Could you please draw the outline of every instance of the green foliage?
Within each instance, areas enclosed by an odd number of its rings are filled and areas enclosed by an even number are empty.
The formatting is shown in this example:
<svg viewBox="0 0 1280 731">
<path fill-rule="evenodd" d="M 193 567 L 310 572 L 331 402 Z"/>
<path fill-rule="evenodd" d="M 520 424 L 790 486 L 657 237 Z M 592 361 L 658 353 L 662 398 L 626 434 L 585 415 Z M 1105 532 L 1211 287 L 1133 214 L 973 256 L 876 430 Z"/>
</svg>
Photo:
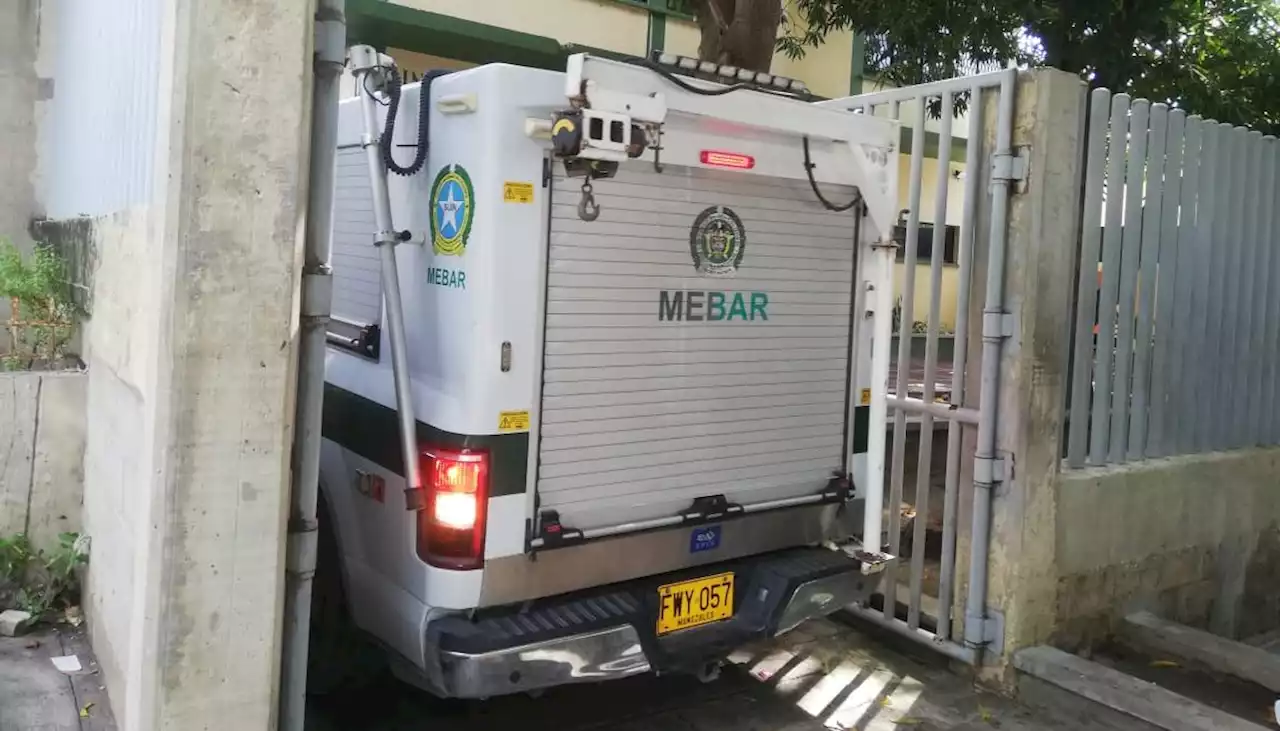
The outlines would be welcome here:
<svg viewBox="0 0 1280 731">
<path fill-rule="evenodd" d="M 0 609 L 17 608 L 30 613 L 36 621 L 49 618 L 54 612 L 72 605 L 78 600 L 78 586 L 76 570 L 88 560 L 78 547 L 79 535 L 75 533 L 64 533 L 59 536 L 59 545 L 49 553 L 34 548 L 25 534 L 0 539 Z"/>
<path fill-rule="evenodd" d="M 70 295 L 66 261 L 49 246 L 39 245 L 26 258 L 12 242 L 0 238 L 0 298 L 16 303 L 16 310 L 7 326 L 10 338 L 9 353 L 2 362 L 6 370 L 30 366 L 39 359 L 54 363 L 64 357 L 79 312 Z"/>
<path fill-rule="evenodd" d="M 1011 62 L 1026 65 L 1044 64 L 1079 74 L 1095 86 L 1176 105 L 1207 118 L 1251 126 L 1266 133 L 1280 132 L 1280 6 L 1273 0 L 1079 0 L 1069 3 L 1050 0 L 901 0 L 890 4 L 875 0 L 794 0 L 795 22 L 779 42 L 779 48 L 795 57 L 836 29 L 855 28 L 867 35 L 866 71 L 896 85 L 920 83 L 1002 67 Z"/>
</svg>

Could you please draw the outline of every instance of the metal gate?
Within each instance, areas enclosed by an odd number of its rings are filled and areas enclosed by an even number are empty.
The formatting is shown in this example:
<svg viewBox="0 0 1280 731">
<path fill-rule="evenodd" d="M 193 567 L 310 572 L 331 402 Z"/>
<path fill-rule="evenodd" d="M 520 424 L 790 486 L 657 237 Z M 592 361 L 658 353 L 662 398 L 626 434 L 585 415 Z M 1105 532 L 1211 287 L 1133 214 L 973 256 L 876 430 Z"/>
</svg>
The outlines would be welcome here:
<svg viewBox="0 0 1280 731">
<path fill-rule="evenodd" d="M 878 606 L 850 608 L 857 615 L 968 663 L 979 662 L 982 651 L 1001 652 L 1003 641 L 1002 619 L 985 608 L 992 490 L 1004 473 L 995 451 L 996 400 L 1000 349 L 1007 334 L 1002 298 L 1010 185 L 1026 173 L 1011 145 L 1017 71 L 1009 70 L 832 100 L 821 104 L 904 121 L 903 158 L 909 153 L 909 174 L 895 238 L 900 247 L 895 285 L 897 339 L 888 392 L 891 425 L 885 546 L 900 562 L 884 572 Z M 987 265 L 984 305 L 979 310 L 970 303 L 973 264 L 981 246 Z M 961 494 L 972 495 L 972 520 L 966 532 L 960 531 L 959 510 Z M 967 597 L 958 602 L 963 559 L 956 547 L 968 544 Z M 969 349 L 975 319 L 980 323 L 981 349 Z M 945 428 L 945 451 L 935 455 L 935 432 Z M 907 462 L 908 442 L 915 439 L 915 469 Z M 924 195 L 927 179 L 933 181 L 932 200 Z M 987 137 L 995 141 L 992 149 L 982 150 Z M 983 113 L 989 104 L 996 110 L 992 118 Z"/>
</svg>

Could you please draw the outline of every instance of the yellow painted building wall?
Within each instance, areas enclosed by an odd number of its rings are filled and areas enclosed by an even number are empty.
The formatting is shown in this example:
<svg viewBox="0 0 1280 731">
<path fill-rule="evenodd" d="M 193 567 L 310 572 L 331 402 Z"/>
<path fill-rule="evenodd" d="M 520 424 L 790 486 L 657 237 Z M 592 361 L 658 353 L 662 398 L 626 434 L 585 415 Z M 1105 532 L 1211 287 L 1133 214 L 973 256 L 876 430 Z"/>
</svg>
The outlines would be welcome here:
<svg viewBox="0 0 1280 731">
<path fill-rule="evenodd" d="M 854 34 L 850 31 L 839 31 L 830 34 L 822 46 L 809 49 L 803 58 L 794 60 L 781 53 L 775 55 L 770 71 L 775 74 L 803 80 L 815 94 L 830 98 L 849 96 L 852 68 L 852 53 Z M 689 21 L 673 18 L 668 20 L 664 50 L 682 55 L 697 56 L 700 39 L 700 33 L 695 23 Z"/>
<path fill-rule="evenodd" d="M 582 44 L 643 57 L 647 51 L 648 11 L 609 0 L 395 0 L 397 4 L 489 25 L 552 38 L 564 43 Z"/>
<path fill-rule="evenodd" d="M 959 226 L 963 218 L 964 179 L 955 174 L 964 172 L 964 163 L 951 163 L 943 168 L 936 159 L 925 157 L 922 168 L 920 219 L 922 223 L 933 223 L 936 191 L 940 182 L 948 186 L 947 194 L 946 225 Z M 943 264 L 939 324 L 945 331 L 954 331 L 959 281 L 957 265 Z M 916 266 L 913 320 L 926 322 L 930 304 L 930 267 L 927 261 Z M 904 208 L 909 198 L 910 168 L 910 155 L 899 155 L 899 204 Z M 900 264 L 896 266 L 895 292 L 903 292 L 905 265 Z M 940 177 L 941 171 L 945 177 L 945 183 Z"/>
<path fill-rule="evenodd" d="M 395 0 L 397 4 L 494 26 L 552 38 L 564 43 L 579 44 L 637 56 L 646 56 L 648 39 L 648 12 L 640 8 L 608 0 L 472 0 L 466 3 L 455 0 Z M 850 88 L 853 33 L 848 30 L 832 34 L 821 47 L 810 49 L 803 59 L 793 60 L 782 54 L 775 56 L 772 72 L 805 81 L 816 94 L 829 97 L 847 96 Z M 700 33 L 693 22 L 669 16 L 666 26 L 664 50 L 696 57 Z"/>
</svg>

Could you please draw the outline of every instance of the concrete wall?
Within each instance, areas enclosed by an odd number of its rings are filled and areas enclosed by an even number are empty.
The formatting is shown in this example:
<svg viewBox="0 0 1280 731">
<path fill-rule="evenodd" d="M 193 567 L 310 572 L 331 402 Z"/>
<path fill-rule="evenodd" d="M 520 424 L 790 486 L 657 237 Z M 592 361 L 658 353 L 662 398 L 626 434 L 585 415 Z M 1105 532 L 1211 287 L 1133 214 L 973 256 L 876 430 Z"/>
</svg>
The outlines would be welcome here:
<svg viewBox="0 0 1280 731">
<path fill-rule="evenodd" d="M 20 372 L 0 374 L 0 538 L 25 533 L 35 546 L 46 550 L 56 547 L 60 532 L 80 532 L 83 490 L 83 460 L 85 448 L 85 413 L 87 376 L 83 373 L 56 373 Z"/>
<path fill-rule="evenodd" d="M 1107 638 L 1119 616 L 1135 609 L 1149 609 L 1169 618 L 1236 638 L 1280 627 L 1280 449 L 1217 453 L 1074 471 L 1066 470 L 1062 457 L 1072 302 L 1076 276 L 1085 90 L 1080 79 L 1053 70 L 1020 74 L 1012 141 L 1028 158 L 1030 177 L 1010 199 L 1003 309 L 1013 317 L 1012 336 L 1003 340 L 997 400 L 997 454 L 1003 459 L 1004 475 L 994 488 L 987 605 L 1003 617 L 1005 654 L 991 660 L 988 678 L 1008 681 L 1006 659 L 1019 648 L 1053 641 L 1073 649 Z M 974 337 L 970 349 L 969 402 L 975 401 L 982 341 Z M 971 322 L 980 322 L 986 284 L 982 276 L 974 282 Z M 987 149 L 991 149 L 994 107 L 982 108 Z M 989 251 L 978 247 L 974 271 L 986 271 Z M 968 526 L 973 502 L 963 495 L 961 525 Z M 991 224 L 985 208 L 977 221 L 980 239 Z M 960 551 L 968 553 L 968 536 L 960 536 Z"/>
<path fill-rule="evenodd" d="M 1057 580 L 1054 639 L 1069 647 L 1093 641 L 1106 634 L 1119 613 L 1146 608 L 1168 619 L 1203 628 L 1223 636 L 1241 638 L 1280 628 L 1280 447 L 1239 452 L 1179 457 L 1121 466 L 1062 472 L 1057 484 L 1055 537 Z"/>
<path fill-rule="evenodd" d="M 84 359 L 87 364 L 84 530 L 92 539 L 85 600 L 90 633 L 121 729 L 275 728 L 287 498 L 302 224 L 305 214 L 307 137 L 309 126 L 312 4 L 249 0 L 184 0 L 138 3 L 131 0 L 66 0 L 58 19 L 57 79 L 50 142 L 55 150 L 48 179 L 49 239 L 76 243 L 84 281 L 92 283 L 91 316 L 84 328 Z"/>
<path fill-rule="evenodd" d="M 1086 88 L 1079 78 L 1053 69 L 1019 73 L 1014 105 L 1013 146 L 1027 157 L 1030 173 L 1025 185 L 1016 186 L 1009 201 L 1003 286 L 1004 311 L 1012 315 L 1012 335 L 1002 339 L 998 389 L 996 395 L 996 455 L 1004 461 L 1004 475 L 991 490 L 991 546 L 988 555 L 988 607 L 1003 618 L 1005 650 L 1003 657 L 988 657 L 990 681 L 1007 682 L 1012 676 L 1007 661 L 1014 649 L 1043 642 L 1053 630 L 1052 608 L 1056 593 L 1053 534 L 1055 507 L 1053 498 L 1060 459 L 1068 331 L 1077 227 Z M 975 247 L 969 321 L 976 330 L 969 343 L 965 406 L 979 406 L 983 340 L 978 336 L 983 318 L 990 250 L 985 244 Z M 973 493 L 962 490 L 959 509 L 958 564 L 968 566 L 970 545 L 968 530 L 972 520 Z M 982 131 L 984 150 L 995 150 L 997 103 L 992 93 L 972 120 Z M 989 241 L 991 206 L 982 205 L 976 221 L 977 241 Z M 991 168 L 985 163 L 977 170 L 979 190 L 988 190 Z M 975 454 L 974 430 L 966 430 L 962 443 L 965 456 Z M 973 460 L 961 459 L 961 484 L 972 478 Z M 967 577 L 962 571 L 958 601 L 968 593 Z"/>
</svg>

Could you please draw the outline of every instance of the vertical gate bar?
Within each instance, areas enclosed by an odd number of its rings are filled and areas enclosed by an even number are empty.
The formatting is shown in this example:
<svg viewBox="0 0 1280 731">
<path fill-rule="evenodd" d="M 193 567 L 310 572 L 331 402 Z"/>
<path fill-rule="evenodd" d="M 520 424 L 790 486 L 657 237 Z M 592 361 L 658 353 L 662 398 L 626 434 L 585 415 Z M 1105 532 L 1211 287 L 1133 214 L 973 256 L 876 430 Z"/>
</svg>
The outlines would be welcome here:
<svg viewBox="0 0 1280 731">
<path fill-rule="evenodd" d="M 1192 396 L 1194 372 L 1187 361 L 1193 357 L 1195 339 L 1191 316 L 1194 300 L 1195 281 L 1198 269 L 1195 256 L 1197 204 L 1201 172 L 1202 121 L 1200 117 L 1192 115 L 1186 122 L 1181 191 L 1177 223 L 1178 270 L 1172 324 L 1177 333 L 1176 349 L 1171 356 L 1172 364 L 1170 389 L 1170 426 L 1175 430 L 1169 441 L 1169 454 L 1180 454 L 1188 452 L 1194 438 L 1192 419 L 1194 400 Z"/>
<path fill-rule="evenodd" d="M 1110 410 L 1114 357 L 1114 335 L 1120 274 L 1124 174 L 1129 116 L 1130 98 L 1127 94 L 1116 94 L 1112 99 L 1109 127 L 1108 161 L 1105 185 L 1105 228 L 1103 233 L 1102 278 L 1099 300 L 1098 331 L 1093 372 L 1095 384 L 1091 425 L 1089 463 L 1097 465 L 1106 463 L 1109 442 Z"/>
<path fill-rule="evenodd" d="M 1246 156 L 1248 129 L 1236 126 L 1230 133 L 1231 143 L 1230 176 L 1226 193 L 1229 206 L 1228 222 L 1229 226 L 1224 254 L 1224 287 L 1222 291 L 1223 315 L 1222 337 L 1220 354 L 1223 358 L 1223 367 L 1218 370 L 1218 396 L 1220 403 L 1217 446 L 1220 450 L 1238 446 L 1238 426 L 1241 420 L 1236 397 L 1243 384 L 1238 381 L 1242 336 L 1241 295 L 1244 286 L 1242 264 L 1246 257 L 1246 249 L 1243 200 L 1246 193 L 1248 163 Z"/>
<path fill-rule="evenodd" d="M 1159 102 L 1151 106 L 1150 133 L 1147 160 L 1145 200 L 1142 209 L 1141 251 L 1139 257 L 1139 284 L 1137 292 L 1137 301 L 1133 382 L 1133 397 L 1129 426 L 1129 441 L 1127 455 L 1128 460 L 1142 460 L 1147 450 L 1148 413 L 1154 313 L 1158 264 L 1160 258 L 1161 218 L 1163 201 L 1165 160 L 1168 122 L 1168 106 Z"/>
<path fill-rule="evenodd" d="M 1177 298 L 1183 296 L 1178 287 L 1178 217 L 1182 186 L 1185 134 L 1185 111 L 1177 109 L 1169 112 L 1164 177 L 1165 184 L 1161 207 L 1161 225 L 1157 279 L 1155 290 L 1155 349 L 1152 360 L 1151 391 L 1151 405 L 1146 456 L 1157 457 L 1169 454 L 1169 431 L 1167 421 L 1172 396 L 1169 392 L 1173 362 L 1181 332 L 1173 315 Z"/>
<path fill-rule="evenodd" d="M 1280 384 L 1276 383 L 1280 375 L 1280 357 L 1276 356 L 1280 343 L 1280 248 L 1277 241 L 1280 236 L 1280 228 L 1277 223 L 1277 166 L 1280 162 L 1277 157 L 1277 150 L 1280 146 L 1274 137 L 1268 135 L 1264 140 L 1262 159 L 1264 173 L 1260 204 L 1264 209 L 1262 236 L 1267 286 L 1265 292 L 1263 322 L 1267 325 L 1260 357 L 1263 361 L 1261 427 L 1264 445 L 1280 444 Z"/>
<path fill-rule="evenodd" d="M 1256 380 L 1251 398 L 1258 402 L 1253 412 L 1252 430 L 1257 435 L 1257 444 L 1264 446 L 1270 444 L 1269 412 L 1278 407 L 1269 374 L 1273 351 L 1268 349 L 1271 328 L 1269 304 L 1277 284 L 1272 277 L 1274 251 L 1272 241 L 1271 223 L 1274 207 L 1270 205 L 1274 181 L 1274 169 L 1269 161 L 1275 138 L 1264 135 L 1259 141 L 1255 153 L 1259 159 L 1259 186 L 1254 196 L 1258 210 L 1257 249 L 1257 273 L 1254 301 L 1258 303 L 1259 311 L 1255 313 L 1254 376 Z"/>
<path fill-rule="evenodd" d="M 909 391 L 910 359 L 914 311 L 915 281 L 919 227 L 919 207 L 922 190 L 924 141 L 925 96 L 918 96 L 913 101 L 912 151 L 910 161 L 908 195 L 908 217 L 903 245 L 905 247 L 899 328 L 898 359 L 896 376 L 895 395 L 906 398 Z M 906 431 L 906 414 L 900 409 L 895 409 L 891 472 L 891 492 L 888 504 L 889 528 L 888 533 L 889 553 L 896 556 L 900 549 L 901 506 L 903 491 Z M 895 619 L 897 590 L 897 562 L 892 562 L 886 569 L 883 580 L 884 612 L 886 619 Z"/>
<path fill-rule="evenodd" d="M 1068 437 L 1068 464 L 1073 467 L 1083 466 L 1087 457 L 1090 407 L 1093 398 L 1094 324 L 1096 320 L 1099 285 L 1097 271 L 1101 248 L 1103 191 L 1106 160 L 1107 126 L 1111 94 L 1108 89 L 1098 88 L 1091 93 L 1085 175 L 1085 183 L 1077 290 Z"/>
<path fill-rule="evenodd" d="M 958 238 L 958 285 L 951 397 L 952 406 L 963 406 L 965 402 L 965 373 L 967 366 L 968 315 L 971 286 L 973 250 L 976 229 L 975 220 L 979 198 L 979 163 L 982 134 L 975 134 L 971 126 L 966 149 L 966 173 L 962 217 Z M 937 625 L 936 635 L 945 641 L 950 639 L 955 570 L 955 561 L 962 424 L 953 418 L 948 424 L 947 461 L 945 479 L 943 528 Z M 970 92 L 970 109 L 981 110 L 983 88 L 976 84 Z"/>
<path fill-rule="evenodd" d="M 1205 451 L 1215 451 L 1224 445 L 1223 437 L 1230 412 L 1224 402 L 1224 376 L 1229 357 L 1225 352 L 1228 296 L 1224 288 L 1228 285 L 1231 256 L 1236 244 L 1233 238 L 1232 203 L 1234 170 L 1236 159 L 1233 126 L 1220 122 L 1217 160 L 1215 164 L 1217 184 L 1215 191 L 1215 218 L 1213 222 L 1213 244 L 1209 251 L 1212 278 L 1209 293 L 1208 331 L 1209 335 L 1207 355 L 1212 366 L 1207 375 L 1208 384 L 1204 394 L 1208 399 L 1209 416 L 1205 438 Z"/>
<path fill-rule="evenodd" d="M 1244 338 L 1241 315 L 1244 284 L 1243 263 L 1248 246 L 1245 242 L 1244 207 L 1245 185 L 1248 181 L 1248 152 L 1249 130 L 1243 127 L 1231 128 L 1231 179 L 1228 197 L 1231 206 L 1229 244 L 1226 259 L 1226 284 L 1222 306 L 1225 327 L 1222 333 L 1222 356 L 1226 357 L 1225 368 L 1220 374 L 1222 407 L 1221 449 L 1232 449 L 1240 446 L 1239 435 L 1240 414 L 1236 397 L 1244 385 L 1239 379 L 1240 346 Z"/>
<path fill-rule="evenodd" d="M 1215 121 L 1207 120 L 1202 124 L 1203 142 L 1201 160 L 1200 189 L 1198 195 L 1195 246 L 1195 305 L 1191 313 L 1192 336 L 1194 340 L 1188 365 L 1193 366 L 1192 377 L 1189 381 L 1191 403 L 1190 420 L 1194 427 L 1193 452 L 1206 451 L 1211 431 L 1212 372 L 1214 355 L 1206 351 L 1211 343 L 1210 327 L 1217 326 L 1210 318 L 1211 302 L 1214 298 L 1212 268 L 1218 193 L 1221 169 L 1222 137 L 1220 126 Z"/>
<path fill-rule="evenodd" d="M 879 284 L 871 294 L 874 304 L 870 383 L 872 387 L 868 424 L 884 426 L 887 422 L 887 388 L 890 366 L 892 331 L 893 292 L 892 281 L 897 247 L 887 246 L 882 239 L 871 246 L 871 262 Z M 873 428 L 867 436 L 867 454 L 866 458 L 867 486 L 864 492 L 863 538 L 865 546 L 879 550 L 884 547 L 881 539 L 883 524 L 885 462 L 887 431 L 883 428 Z"/>
<path fill-rule="evenodd" d="M 1237 446 L 1252 447 L 1260 443 L 1255 426 L 1259 410 L 1260 381 L 1257 366 L 1261 358 L 1261 319 L 1257 311 L 1259 296 L 1265 286 L 1258 241 L 1261 210 L 1258 199 L 1260 191 L 1262 134 L 1257 131 L 1250 131 L 1245 142 L 1248 166 L 1244 189 L 1239 197 L 1244 210 L 1244 255 L 1240 270 L 1243 278 L 1240 299 L 1240 334 L 1238 340 L 1239 354 L 1237 372 L 1239 379 L 1235 401 L 1237 406 Z"/>
<path fill-rule="evenodd" d="M 1133 102 L 1130 123 L 1128 156 L 1124 198 L 1124 223 L 1119 290 L 1117 305 L 1117 328 L 1115 352 L 1115 372 L 1112 391 L 1109 459 L 1113 462 L 1126 462 L 1130 410 L 1133 343 L 1135 320 L 1135 304 L 1141 240 L 1142 206 L 1150 104 L 1146 99 Z"/>
<path fill-rule="evenodd" d="M 1269 328 L 1266 353 L 1270 362 L 1268 372 L 1266 376 L 1270 395 L 1266 402 L 1269 406 L 1268 445 L 1280 444 L 1280 357 L 1275 357 L 1280 351 L 1280 209 L 1280 139 L 1271 139 L 1267 153 L 1266 164 L 1271 173 L 1264 203 L 1268 207 L 1267 244 L 1271 256 L 1268 318 Z"/>
<path fill-rule="evenodd" d="M 940 307 L 950 173 L 949 168 L 952 140 L 953 93 L 944 91 L 942 97 L 931 247 L 929 305 L 927 324 L 923 401 L 927 404 L 934 403 L 936 392 Z M 930 500 L 933 432 L 933 416 L 927 412 L 921 415 L 915 493 L 915 522 L 913 528 L 908 625 L 913 630 L 920 627 L 920 609 L 923 587 L 924 563 Z"/>
</svg>

